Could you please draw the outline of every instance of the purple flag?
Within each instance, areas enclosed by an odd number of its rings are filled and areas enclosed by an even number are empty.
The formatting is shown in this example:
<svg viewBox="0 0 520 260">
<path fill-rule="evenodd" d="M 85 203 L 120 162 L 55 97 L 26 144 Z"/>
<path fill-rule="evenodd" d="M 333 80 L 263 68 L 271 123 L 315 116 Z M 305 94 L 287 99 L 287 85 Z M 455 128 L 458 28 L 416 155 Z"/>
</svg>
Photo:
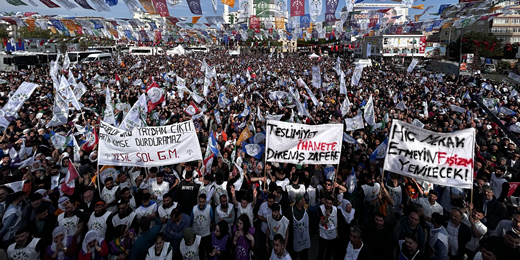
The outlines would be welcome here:
<svg viewBox="0 0 520 260">
<path fill-rule="evenodd" d="M 338 5 L 338 0 L 327 0 L 325 1 L 326 5 L 326 12 L 324 13 L 335 13 Z"/>
<path fill-rule="evenodd" d="M 335 13 L 326 13 L 325 16 L 325 20 L 327 25 L 333 25 L 335 24 L 336 16 L 335 18 Z"/>
<path fill-rule="evenodd" d="M 95 10 L 94 9 L 94 8 L 90 6 L 88 2 L 86 1 L 88 0 L 74 0 L 78 5 L 85 9 Z"/>
<path fill-rule="evenodd" d="M 187 0 L 187 2 L 191 12 L 194 14 L 198 15 L 202 15 L 201 5 L 200 4 L 200 0 Z"/>
</svg>

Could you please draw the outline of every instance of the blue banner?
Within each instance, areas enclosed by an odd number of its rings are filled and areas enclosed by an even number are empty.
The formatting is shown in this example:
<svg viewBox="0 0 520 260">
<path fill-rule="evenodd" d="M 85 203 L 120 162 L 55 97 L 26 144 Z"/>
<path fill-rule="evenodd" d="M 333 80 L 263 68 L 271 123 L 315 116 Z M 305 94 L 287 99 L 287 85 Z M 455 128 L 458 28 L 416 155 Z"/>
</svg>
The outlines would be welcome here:
<svg viewBox="0 0 520 260">
<path fill-rule="evenodd" d="M 94 24 L 94 29 L 99 29 L 104 28 L 104 27 L 100 20 L 94 19 L 89 20 Z"/>
<path fill-rule="evenodd" d="M 49 19 L 49 20 L 57 30 L 64 31 L 68 31 L 68 28 L 67 30 L 63 24 L 62 24 L 60 20 L 54 19 Z"/>
<path fill-rule="evenodd" d="M 300 16 L 300 28 L 308 28 L 310 25 L 310 16 L 311 15 L 307 14 L 303 16 Z"/>
<path fill-rule="evenodd" d="M 109 6 L 116 6 L 118 4 L 118 0 L 105 0 L 105 1 L 108 5 Z"/>
</svg>

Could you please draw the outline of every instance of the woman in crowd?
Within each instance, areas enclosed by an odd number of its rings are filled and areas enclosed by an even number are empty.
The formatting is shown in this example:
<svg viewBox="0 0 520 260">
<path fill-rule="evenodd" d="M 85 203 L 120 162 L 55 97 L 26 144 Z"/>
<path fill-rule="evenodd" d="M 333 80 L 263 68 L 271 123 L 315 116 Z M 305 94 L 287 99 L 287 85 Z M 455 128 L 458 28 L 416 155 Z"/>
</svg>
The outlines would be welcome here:
<svg viewBox="0 0 520 260">
<path fill-rule="evenodd" d="M 246 214 L 242 214 L 237 221 L 237 225 L 233 227 L 233 232 L 234 236 L 232 240 L 235 253 L 235 260 L 246 260 L 250 259 L 250 252 L 251 248 L 254 248 L 255 244 L 254 233 L 255 235 L 255 229 L 250 226 L 250 220 Z"/>
<path fill-rule="evenodd" d="M 120 225 L 114 228 L 117 235 L 109 244 L 109 250 L 110 254 L 109 256 L 110 260 L 125 260 L 129 259 L 132 246 L 134 242 L 135 234 L 133 229 L 129 231 L 129 227 L 126 225 Z"/>
<path fill-rule="evenodd" d="M 82 248 L 79 254 L 78 260 L 106 260 L 109 252 L 108 247 L 106 242 L 103 238 L 99 238 L 97 231 L 93 230 L 87 231 L 87 233 L 82 244 Z"/>
<path fill-rule="evenodd" d="M 165 242 L 165 237 L 164 233 L 161 232 L 155 237 L 156 241 L 155 240 L 155 245 L 153 246 L 148 249 L 148 253 L 146 257 L 146 260 L 155 260 L 172 259 L 173 250 L 169 242 Z"/>
<path fill-rule="evenodd" d="M 78 244 L 76 238 L 73 236 L 66 236 L 67 231 L 65 227 L 58 225 L 54 230 L 52 234 L 53 238 L 53 241 L 51 245 L 47 246 L 44 256 L 44 260 L 55 260 L 53 259 L 62 260 L 76 260 L 78 251 Z"/>
<path fill-rule="evenodd" d="M 224 220 L 218 222 L 212 235 L 212 244 L 213 250 L 210 254 L 210 260 L 229 259 L 230 242 L 229 238 L 228 229 L 229 228 L 227 222 Z"/>
</svg>

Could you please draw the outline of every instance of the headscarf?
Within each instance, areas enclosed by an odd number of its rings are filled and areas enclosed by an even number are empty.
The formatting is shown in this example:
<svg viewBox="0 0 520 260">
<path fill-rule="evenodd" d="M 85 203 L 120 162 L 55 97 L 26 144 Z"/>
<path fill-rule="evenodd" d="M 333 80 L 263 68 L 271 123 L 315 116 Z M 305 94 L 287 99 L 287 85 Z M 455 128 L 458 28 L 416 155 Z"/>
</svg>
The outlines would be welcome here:
<svg viewBox="0 0 520 260">
<path fill-rule="evenodd" d="M 220 236 L 216 236 L 217 239 L 220 240 L 225 237 L 228 233 L 229 228 L 228 223 L 224 220 L 221 221 L 216 224 L 219 226 L 220 232 Z"/>
<path fill-rule="evenodd" d="M 91 241 L 97 240 L 99 244 L 100 243 L 104 240 L 102 238 L 98 238 L 98 234 L 96 230 L 90 230 L 85 236 L 84 240 L 82 244 L 82 249 L 85 254 L 92 253 L 92 258 L 94 258 L 95 254 L 95 248 L 91 248 L 91 251 L 88 251 L 88 243 L 93 242 Z"/>
<path fill-rule="evenodd" d="M 54 240 L 58 235 L 63 234 L 64 236 L 62 243 L 65 246 L 67 246 L 66 241 L 67 243 L 67 235 L 66 228 L 63 226 L 59 225 L 54 229 L 52 233 L 53 241 L 51 245 L 51 250 L 54 252 L 58 251 L 57 250 L 57 244 Z M 60 260 L 64 259 L 65 255 L 63 251 L 59 251 L 56 259 Z"/>
</svg>

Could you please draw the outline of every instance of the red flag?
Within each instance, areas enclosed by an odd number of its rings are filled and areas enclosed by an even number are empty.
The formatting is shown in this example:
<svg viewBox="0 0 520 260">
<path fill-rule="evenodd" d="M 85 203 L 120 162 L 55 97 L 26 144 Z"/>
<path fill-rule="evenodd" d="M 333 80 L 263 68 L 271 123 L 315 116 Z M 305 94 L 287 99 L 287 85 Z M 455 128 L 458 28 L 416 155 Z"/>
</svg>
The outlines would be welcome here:
<svg viewBox="0 0 520 260">
<path fill-rule="evenodd" d="M 191 101 L 189 106 L 188 107 L 184 109 L 184 112 L 191 116 L 192 116 L 199 113 L 200 111 L 200 110 L 195 104 L 193 101 Z"/>
<path fill-rule="evenodd" d="M 205 173 L 211 173 L 211 167 L 213 163 L 214 155 L 212 152 L 208 157 L 204 159 L 203 164 L 205 168 Z"/>
<path fill-rule="evenodd" d="M 7 38 L 3 38 L 3 43 L 4 47 L 7 46 L 8 40 Z"/>
<path fill-rule="evenodd" d="M 161 89 L 155 81 L 146 89 L 146 90 L 149 100 L 147 106 L 148 112 L 151 112 L 156 106 L 165 101 L 164 94 L 164 90 Z"/>
<path fill-rule="evenodd" d="M 18 46 L 21 47 L 22 47 L 22 39 L 18 39 Z"/>
<path fill-rule="evenodd" d="M 93 150 L 94 148 L 98 143 L 98 136 L 95 130 L 95 129 L 92 128 L 92 130 L 84 130 L 87 131 L 91 131 L 89 135 L 91 135 L 90 136 L 89 140 L 85 143 L 83 144 L 81 149 L 87 152 L 89 152 Z"/>
<path fill-rule="evenodd" d="M 75 187 L 75 179 L 79 177 L 79 175 L 71 161 L 69 161 L 68 170 L 64 181 L 61 187 L 61 191 L 66 194 L 70 196 L 73 195 Z"/>
<path fill-rule="evenodd" d="M 497 43 L 498 42 L 493 42 L 491 48 L 490 46 L 489 51 L 493 51 Z"/>
<path fill-rule="evenodd" d="M 120 81 L 121 80 L 118 74 L 116 72 L 115 79 L 116 81 Z"/>
<path fill-rule="evenodd" d="M 520 182 L 509 182 L 509 190 L 507 196 L 508 197 L 512 196 L 513 194 L 520 184 Z"/>
</svg>

